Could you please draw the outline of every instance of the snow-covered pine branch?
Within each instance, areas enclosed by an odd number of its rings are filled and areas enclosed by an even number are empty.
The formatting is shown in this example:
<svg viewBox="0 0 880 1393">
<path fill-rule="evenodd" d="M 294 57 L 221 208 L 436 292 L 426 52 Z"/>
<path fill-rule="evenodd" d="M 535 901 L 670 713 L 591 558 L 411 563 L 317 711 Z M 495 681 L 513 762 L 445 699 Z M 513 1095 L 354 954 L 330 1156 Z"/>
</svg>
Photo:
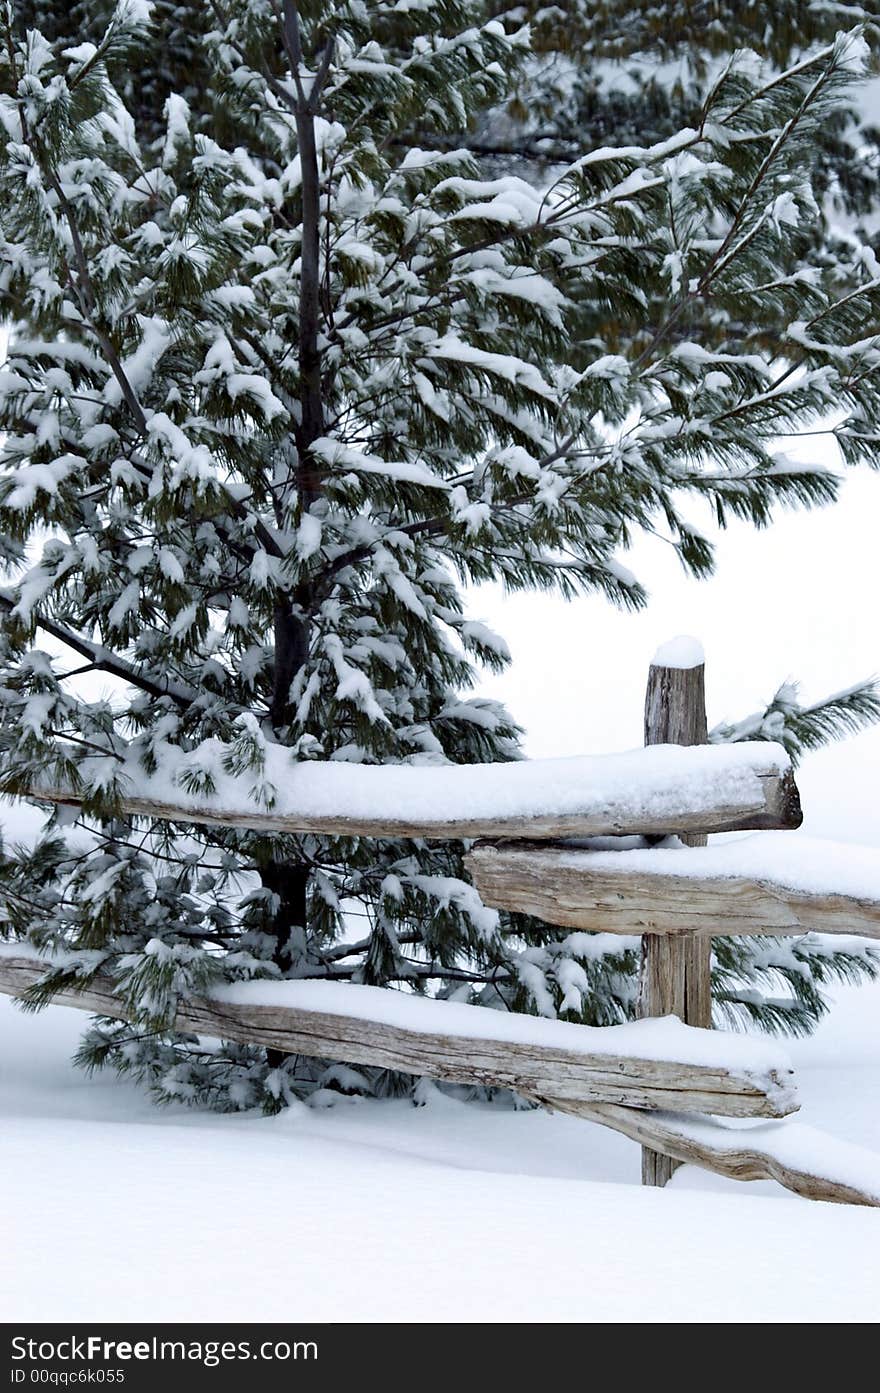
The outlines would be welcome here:
<svg viewBox="0 0 880 1393">
<path fill-rule="evenodd" d="M 880 692 L 874 679 L 857 684 L 812 703 L 803 703 L 799 698 L 799 685 L 791 681 L 781 684 L 770 702 L 763 708 L 734 723 L 722 723 L 711 731 L 709 738 L 712 743 L 765 740 L 782 744 L 795 764 L 807 752 L 861 730 L 880 721 Z"/>
<path fill-rule="evenodd" d="M 765 525 L 778 504 L 816 505 L 835 496 L 836 475 L 776 456 L 776 442 L 833 418 L 847 459 L 873 459 L 880 420 L 874 337 L 879 283 L 866 259 L 846 281 L 813 251 L 822 221 L 811 155 L 865 66 L 863 38 L 828 34 L 785 72 L 738 59 L 712 75 L 690 122 L 615 145 L 596 141 L 540 184 L 485 166 L 467 146 L 466 131 L 512 100 L 535 60 L 528 29 L 477 0 L 422 6 L 286 5 L 282 15 L 254 0 L 214 8 L 132 3 L 65 10 L 33 0 L 1 11 L 0 114 L 7 139 L 0 154 L 0 298 L 13 334 L 0 379 L 2 557 L 9 567 L 1 620 L 3 766 L 21 776 L 46 764 L 60 739 L 80 752 L 113 751 L 107 781 L 133 750 L 150 774 L 167 744 L 187 755 L 189 788 L 210 798 L 213 773 L 198 758 L 208 741 L 235 747 L 238 775 L 268 808 L 277 792 L 265 771 L 265 742 L 283 743 L 296 759 L 355 764 L 494 764 L 517 758 L 519 729 L 499 704 L 468 697 L 474 661 L 503 666 L 505 643 L 466 614 L 459 584 L 490 579 L 569 594 L 592 589 L 633 607 L 646 595 L 620 558 L 639 529 L 664 529 L 692 574 L 711 569 L 711 546 L 690 520 L 693 501 Z M 403 980 L 462 991 L 489 1004 L 614 1021 L 632 1010 L 632 948 L 602 954 L 516 917 L 488 934 L 455 846 L 212 829 L 182 837 L 173 826 L 137 830 L 120 817 L 71 829 L 54 824 L 37 847 L 3 866 L 10 923 L 37 943 L 119 958 L 135 1010 L 215 976 L 321 973 L 341 941 L 365 942 L 345 969 L 369 984 Z M 114 1038 L 94 1050 L 144 1074 L 156 1088 L 229 1105 L 279 1101 L 266 1082 L 279 1062 L 237 1047 L 209 1061 L 186 1042 L 149 1039 L 123 1054 Z M 82 661 L 115 679 L 100 701 L 80 681 Z"/>
</svg>

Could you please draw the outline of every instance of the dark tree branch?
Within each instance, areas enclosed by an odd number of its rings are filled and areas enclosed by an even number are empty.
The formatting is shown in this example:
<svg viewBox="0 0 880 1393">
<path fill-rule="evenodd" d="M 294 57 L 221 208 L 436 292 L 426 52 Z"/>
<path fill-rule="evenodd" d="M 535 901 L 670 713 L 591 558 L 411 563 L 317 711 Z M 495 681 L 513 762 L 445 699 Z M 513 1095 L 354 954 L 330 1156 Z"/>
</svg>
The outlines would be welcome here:
<svg viewBox="0 0 880 1393">
<path fill-rule="evenodd" d="M 172 682 L 169 678 L 159 680 L 148 677 L 131 664 L 106 649 L 47 616 L 36 616 L 35 623 L 42 629 L 82 656 L 90 659 L 89 665 L 119 678 L 157 698 L 168 696 L 183 707 L 188 707 L 196 698 L 197 694 L 193 688 Z M 16 600 L 5 590 L 0 592 L 0 607 L 8 614 L 15 608 Z"/>
</svg>

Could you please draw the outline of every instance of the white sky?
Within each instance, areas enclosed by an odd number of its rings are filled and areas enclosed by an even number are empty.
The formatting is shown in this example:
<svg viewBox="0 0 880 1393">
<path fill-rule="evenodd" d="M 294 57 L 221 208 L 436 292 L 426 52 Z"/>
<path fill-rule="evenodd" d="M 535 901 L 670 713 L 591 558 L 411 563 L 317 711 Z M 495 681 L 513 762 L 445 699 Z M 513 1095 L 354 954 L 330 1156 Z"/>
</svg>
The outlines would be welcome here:
<svg viewBox="0 0 880 1393">
<path fill-rule="evenodd" d="M 669 546 L 647 538 L 623 559 L 652 593 L 648 607 L 636 616 L 619 612 L 597 595 L 567 603 L 545 595 L 505 596 L 497 586 L 483 586 L 471 596 L 471 612 L 505 635 L 513 654 L 513 667 L 501 677 L 488 675 L 479 692 L 503 699 L 527 732 L 526 751 L 533 757 L 628 749 L 641 743 L 642 704 L 648 664 L 659 643 L 684 632 L 702 639 L 706 652 L 707 701 L 710 726 L 726 719 L 739 719 L 761 706 L 787 677 L 800 680 L 804 699 L 815 699 L 880 672 L 880 474 L 863 469 L 849 473 L 838 504 L 822 509 L 779 513 L 778 521 L 762 533 L 738 523 L 719 536 L 716 576 L 700 583 L 685 576 Z M 807 830 L 814 835 L 880 844 L 880 728 L 860 735 L 805 758 L 799 774 Z"/>
</svg>

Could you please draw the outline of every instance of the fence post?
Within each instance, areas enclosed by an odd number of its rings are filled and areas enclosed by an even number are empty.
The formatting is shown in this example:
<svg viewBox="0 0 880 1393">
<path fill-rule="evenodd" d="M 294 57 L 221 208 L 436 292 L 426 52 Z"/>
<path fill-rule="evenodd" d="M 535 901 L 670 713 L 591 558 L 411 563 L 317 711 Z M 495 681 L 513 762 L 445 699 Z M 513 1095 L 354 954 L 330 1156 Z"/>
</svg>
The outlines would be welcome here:
<svg viewBox="0 0 880 1393">
<path fill-rule="evenodd" d="M 643 934 L 639 994 L 639 1016 L 650 1017 L 674 1014 L 689 1025 L 709 1028 L 711 1024 L 711 999 L 710 976 L 711 941 L 708 936 L 689 935 L 679 936 Z M 645 700 L 644 744 L 706 744 L 708 735 L 705 700 L 705 669 L 701 646 L 693 640 L 677 639 L 659 649 L 649 669 Z M 644 1146 L 642 1150 L 642 1184 L 663 1187 L 679 1163 Z M 704 846 L 708 838 L 700 833 L 681 837 L 688 846 Z"/>
</svg>

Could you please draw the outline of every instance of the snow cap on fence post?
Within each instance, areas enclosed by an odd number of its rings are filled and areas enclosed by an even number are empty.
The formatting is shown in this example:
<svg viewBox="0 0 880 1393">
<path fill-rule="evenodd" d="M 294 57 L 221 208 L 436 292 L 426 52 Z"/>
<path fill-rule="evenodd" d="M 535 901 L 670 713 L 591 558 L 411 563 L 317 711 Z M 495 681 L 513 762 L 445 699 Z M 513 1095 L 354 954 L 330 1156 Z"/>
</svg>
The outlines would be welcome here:
<svg viewBox="0 0 880 1393">
<path fill-rule="evenodd" d="M 687 670 L 704 665 L 705 657 L 703 646 L 700 640 L 688 635 L 680 635 L 663 643 L 657 648 L 651 663 L 652 667 L 672 668 Z"/>
</svg>

